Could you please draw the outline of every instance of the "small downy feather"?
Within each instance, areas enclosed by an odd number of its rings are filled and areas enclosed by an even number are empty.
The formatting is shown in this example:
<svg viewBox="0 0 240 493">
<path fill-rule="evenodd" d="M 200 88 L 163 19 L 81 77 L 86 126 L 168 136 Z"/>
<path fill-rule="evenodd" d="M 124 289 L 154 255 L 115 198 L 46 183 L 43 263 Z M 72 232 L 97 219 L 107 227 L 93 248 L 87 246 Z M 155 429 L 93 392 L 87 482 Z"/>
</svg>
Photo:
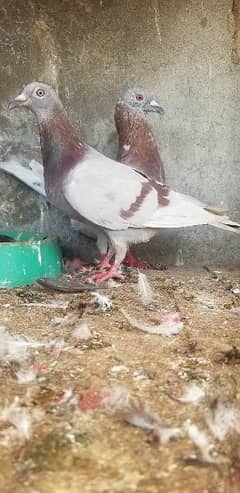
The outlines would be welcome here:
<svg viewBox="0 0 240 493">
<path fill-rule="evenodd" d="M 37 376 L 37 370 L 31 366 L 32 367 L 20 369 L 16 374 L 17 378 L 19 384 L 27 384 L 35 380 Z"/>
<path fill-rule="evenodd" d="M 235 434 L 240 434 L 240 412 L 239 408 L 219 402 L 216 402 L 209 410 L 205 417 L 206 422 L 210 430 L 214 437 L 218 439 L 219 441 L 223 441 L 228 435 Z"/>
<path fill-rule="evenodd" d="M 0 442 L 2 446 L 7 445 L 13 441 L 25 441 L 31 438 L 33 424 L 38 421 L 42 419 L 44 415 L 42 411 L 39 410 L 29 409 L 22 405 L 19 397 L 15 397 L 14 401 L 8 406 L 4 408 L 0 409 L 0 422 L 2 427 L 5 423 L 7 427 L 2 430 L 3 440 L 2 438 Z"/>
<path fill-rule="evenodd" d="M 112 309 L 112 303 L 108 296 L 106 296 L 98 292 L 92 292 L 93 300 L 93 302 L 97 304 L 100 311 L 105 312 Z"/>
<path fill-rule="evenodd" d="M 130 393 L 127 388 L 119 386 L 109 389 L 110 396 L 106 396 L 103 401 L 103 406 L 119 413 L 125 421 L 131 425 L 142 429 L 146 431 L 152 431 L 161 444 L 166 444 L 173 438 L 179 437 L 180 432 L 180 428 L 170 428 L 163 423 L 161 418 L 150 410 L 147 405 L 138 398 Z"/>
<path fill-rule="evenodd" d="M 193 443 L 199 451 L 199 457 L 193 456 L 187 458 L 187 460 L 195 461 L 199 461 L 203 463 L 208 463 L 212 464 L 225 462 L 225 458 L 217 455 L 215 448 L 215 444 L 211 442 L 208 436 L 205 432 L 201 430 L 194 424 L 187 420 L 184 425 L 185 430 Z"/>
<path fill-rule="evenodd" d="M 149 282 L 146 275 L 138 271 L 138 290 L 139 296 L 143 304 L 146 305 L 150 304 L 153 300 L 154 296 L 154 291 Z"/>
<path fill-rule="evenodd" d="M 29 357 L 29 349 L 37 349 L 45 346 L 45 343 L 39 342 L 23 336 L 17 335 L 12 335 L 5 326 L 0 326 L 0 361 L 4 364 L 10 362 L 17 362 L 21 364 L 27 361 Z"/>
<path fill-rule="evenodd" d="M 178 334 L 184 327 L 183 323 L 181 319 L 181 314 L 177 312 L 173 314 L 166 314 L 161 317 L 160 321 L 161 323 L 157 325 L 150 325 L 136 319 L 123 309 L 120 309 L 121 312 L 127 320 L 133 327 L 138 329 L 144 332 L 152 334 L 156 334 L 168 337 Z"/>
<path fill-rule="evenodd" d="M 76 326 L 73 330 L 71 334 L 75 339 L 82 340 L 88 340 L 93 337 L 93 333 L 87 322 L 88 321 L 82 321 L 81 323 Z"/>
<path fill-rule="evenodd" d="M 177 400 L 180 402 L 187 404 L 197 405 L 202 401 L 205 396 L 205 390 L 201 387 L 198 385 L 194 383 L 192 383 L 186 387 L 184 394 Z"/>
</svg>

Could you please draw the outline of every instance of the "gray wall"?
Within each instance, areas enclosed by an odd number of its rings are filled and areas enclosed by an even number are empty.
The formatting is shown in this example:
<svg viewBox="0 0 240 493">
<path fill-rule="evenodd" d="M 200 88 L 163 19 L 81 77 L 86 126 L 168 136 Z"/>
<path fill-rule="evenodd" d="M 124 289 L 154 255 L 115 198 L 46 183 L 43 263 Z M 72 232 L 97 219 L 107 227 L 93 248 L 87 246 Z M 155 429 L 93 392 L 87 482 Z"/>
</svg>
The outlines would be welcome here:
<svg viewBox="0 0 240 493">
<path fill-rule="evenodd" d="M 0 159 L 8 160 L 13 157 L 24 163 L 33 158 L 39 158 L 38 135 L 33 116 L 24 112 L 7 112 L 6 105 L 8 98 L 18 92 L 22 85 L 34 80 L 42 80 L 55 86 L 75 124 L 89 143 L 110 156 L 116 153 L 116 138 L 113 120 L 113 109 L 117 98 L 126 86 L 142 85 L 150 88 L 166 110 L 163 118 L 151 117 L 161 149 L 169 184 L 179 191 L 188 193 L 210 203 L 221 204 L 228 209 L 235 220 L 240 220 L 239 185 L 240 138 L 239 131 L 239 115 L 240 61 L 238 53 L 239 0 L 184 0 L 24 0 L 1 0 L 0 13 Z M 232 234 L 205 227 L 165 234 L 153 241 L 151 251 L 145 246 L 141 247 L 145 256 L 160 261 L 165 259 L 166 250 L 170 260 L 174 261 L 176 249 L 182 248 L 185 262 L 213 262 L 238 265 L 239 239 Z M 38 228 L 42 200 L 16 180 L 0 173 L 0 227 Z M 62 228 L 62 219 L 55 211 L 51 211 L 47 222 L 50 229 L 61 233 L 64 243 L 70 238 L 67 219 Z"/>
</svg>

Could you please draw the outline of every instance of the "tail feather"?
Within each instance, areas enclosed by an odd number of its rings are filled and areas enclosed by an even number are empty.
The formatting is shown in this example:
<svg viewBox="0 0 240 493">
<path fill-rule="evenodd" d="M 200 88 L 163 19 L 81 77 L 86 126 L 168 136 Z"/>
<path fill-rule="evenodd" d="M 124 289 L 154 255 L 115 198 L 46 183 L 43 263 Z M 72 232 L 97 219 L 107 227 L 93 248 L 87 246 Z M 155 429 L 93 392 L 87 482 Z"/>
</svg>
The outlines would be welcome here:
<svg viewBox="0 0 240 493">
<path fill-rule="evenodd" d="M 204 208 L 206 209 L 205 210 L 209 212 L 212 212 L 214 214 L 219 215 L 221 216 L 226 214 L 227 210 L 219 206 L 208 206 Z"/>
<path fill-rule="evenodd" d="M 240 224 L 237 223 L 229 220 L 223 223 L 219 222 L 215 223 L 210 223 L 211 225 L 220 229 L 222 229 L 233 232 L 234 233 L 240 234 Z"/>
<path fill-rule="evenodd" d="M 44 196 L 46 196 L 44 185 L 44 179 L 39 170 L 35 169 L 31 169 L 19 164 L 19 161 L 11 160 L 7 162 L 0 162 L 0 169 L 9 174 L 15 177 L 21 181 L 33 190 Z"/>
<path fill-rule="evenodd" d="M 210 207 L 186 195 L 171 191 L 169 192 L 169 204 L 164 207 L 159 207 L 152 217 L 144 226 L 151 228 L 180 228 L 201 225 L 211 225 L 218 228 L 238 233 L 240 232 L 240 224 L 230 220 L 228 216 L 223 215 L 223 209 L 215 207 Z"/>
</svg>

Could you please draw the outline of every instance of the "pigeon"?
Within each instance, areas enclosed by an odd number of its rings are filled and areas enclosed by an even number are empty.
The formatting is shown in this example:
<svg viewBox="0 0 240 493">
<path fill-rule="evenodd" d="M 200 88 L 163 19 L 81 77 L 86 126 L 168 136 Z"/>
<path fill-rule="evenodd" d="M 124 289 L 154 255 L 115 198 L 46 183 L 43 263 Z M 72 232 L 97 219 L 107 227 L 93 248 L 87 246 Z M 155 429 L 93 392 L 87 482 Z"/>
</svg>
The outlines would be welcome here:
<svg viewBox="0 0 240 493">
<path fill-rule="evenodd" d="M 142 173 L 149 178 L 160 182 L 165 185 L 166 180 L 165 171 L 158 146 L 151 128 L 146 118 L 146 113 L 155 112 L 161 115 L 165 112 L 150 92 L 143 88 L 137 87 L 127 89 L 117 102 L 114 115 L 116 128 L 118 133 L 119 143 L 117 160 L 124 164 L 132 167 Z M 130 266 L 145 269 L 150 267 L 149 263 L 140 261 L 128 250 L 124 262 Z"/>
<path fill-rule="evenodd" d="M 119 99 L 116 105 L 114 118 L 118 134 L 119 142 L 117 160 L 127 165 L 132 167 L 142 173 L 149 178 L 158 181 L 163 184 L 166 182 L 165 172 L 163 164 L 157 144 L 151 128 L 145 117 L 146 113 L 153 112 L 161 114 L 165 113 L 163 109 L 160 105 L 148 91 L 142 88 L 131 88 L 126 91 Z"/>
<path fill-rule="evenodd" d="M 129 245 L 143 242 L 147 242 L 163 228 L 179 228 L 207 224 L 219 228 L 239 233 L 240 224 L 232 221 L 226 216 L 221 216 L 211 212 L 207 206 L 194 198 L 171 190 L 168 186 L 145 176 L 140 172 L 111 159 L 100 153 L 86 143 L 78 136 L 69 119 L 62 103 L 53 89 L 48 85 L 37 82 L 32 82 L 25 87 L 22 92 L 9 103 L 9 109 L 18 108 L 29 109 L 34 113 L 38 123 L 44 170 L 44 178 L 46 194 L 49 201 L 66 214 L 73 218 L 94 226 L 108 241 L 113 261 L 108 270 L 92 275 L 89 280 L 101 282 L 113 278 L 121 278 L 120 267 L 125 257 Z"/>
<path fill-rule="evenodd" d="M 116 104 L 114 117 L 119 140 L 119 144 L 117 160 L 138 170 L 150 178 L 158 180 L 162 183 L 165 183 L 165 172 L 157 144 L 150 126 L 145 117 L 146 113 L 155 112 L 153 113 L 163 114 L 165 110 L 156 101 L 152 94 L 144 88 L 135 87 L 127 89 L 118 100 Z M 42 165 L 34 160 L 30 161 L 29 168 L 24 167 L 17 162 L 12 160 L 10 163 L 0 163 L 0 168 L 15 176 L 41 195 L 46 195 L 44 185 L 43 169 Z M 79 231 L 89 237 L 97 240 L 98 249 L 101 255 L 101 260 L 98 265 L 98 269 L 109 267 L 108 243 L 105 236 L 99 233 L 97 238 L 95 228 L 90 227 L 72 218 L 71 223 L 73 229 Z M 148 268 L 151 266 L 146 262 L 140 261 L 134 257 L 132 253 L 128 250 L 124 262 L 129 266 L 140 268 Z M 70 270 L 73 268 L 79 270 L 87 267 L 78 257 L 68 265 Z"/>
</svg>

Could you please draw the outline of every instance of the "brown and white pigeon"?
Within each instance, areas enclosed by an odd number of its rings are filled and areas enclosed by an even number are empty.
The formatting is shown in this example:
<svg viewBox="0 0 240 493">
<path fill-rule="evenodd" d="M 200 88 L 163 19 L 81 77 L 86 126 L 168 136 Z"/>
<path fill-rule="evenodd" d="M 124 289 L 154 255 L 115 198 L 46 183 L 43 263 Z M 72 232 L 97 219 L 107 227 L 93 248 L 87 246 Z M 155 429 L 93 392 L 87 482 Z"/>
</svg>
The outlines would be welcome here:
<svg viewBox="0 0 240 493">
<path fill-rule="evenodd" d="M 53 89 L 42 83 L 34 82 L 27 85 L 19 96 L 14 99 L 9 105 L 9 110 L 20 106 L 29 109 L 35 114 L 38 123 L 43 161 L 45 187 L 48 200 L 70 217 L 94 226 L 100 233 L 105 235 L 111 247 L 111 251 L 114 262 L 107 272 L 95 275 L 92 279 L 100 281 L 119 276 L 118 269 L 125 257 L 128 246 L 133 243 L 147 242 L 163 228 L 175 228 L 206 224 L 236 232 L 239 232 L 240 225 L 229 220 L 228 216 L 219 216 L 209 211 L 206 205 L 191 197 L 176 192 L 155 180 L 149 178 L 130 167 L 108 158 L 85 143 L 77 134 L 70 122 L 61 102 Z"/>
<path fill-rule="evenodd" d="M 158 181 L 163 184 L 165 183 L 165 172 L 158 146 L 151 128 L 146 118 L 146 113 L 155 112 L 159 114 L 163 114 L 164 110 L 151 94 L 145 88 L 135 87 L 127 90 L 119 99 L 116 105 L 114 117 L 119 140 L 117 160 L 135 169 L 149 178 Z M 134 267 L 145 268 L 150 267 L 149 263 L 140 261 L 128 250 L 124 261 L 129 265 Z"/>
<path fill-rule="evenodd" d="M 148 177 L 159 181 L 165 184 L 165 173 L 159 150 L 151 128 L 146 118 L 146 113 L 154 112 L 160 114 L 165 113 L 163 109 L 150 92 L 143 88 L 136 87 L 126 90 L 118 100 L 116 104 L 114 117 L 119 140 L 118 155 L 117 160 L 140 171 Z M 11 163 L 0 163 L 0 169 L 12 174 L 34 190 L 45 196 L 43 169 L 42 165 L 34 160 L 30 162 L 29 168 L 24 167 L 17 162 L 12 160 Z M 101 260 L 98 265 L 98 269 L 103 269 L 109 267 L 110 253 L 108 253 L 108 243 L 105 235 L 99 233 L 97 238 L 95 228 L 90 227 L 85 224 L 78 221 L 72 220 L 72 227 L 77 230 L 86 235 L 97 239 L 97 244 L 101 255 Z M 133 267 L 144 268 L 151 267 L 147 262 L 140 261 L 128 250 L 124 262 L 128 265 Z M 80 269 L 85 266 L 78 257 L 69 264 L 70 268 L 75 268 Z"/>
<path fill-rule="evenodd" d="M 164 184 L 166 180 L 164 167 L 161 158 L 158 146 L 151 128 L 146 118 L 146 113 L 153 112 L 163 114 L 164 110 L 149 92 L 142 88 L 134 87 L 126 91 L 119 99 L 116 105 L 115 112 L 115 122 L 118 134 L 119 142 L 117 160 L 127 165 L 132 167 L 142 173 L 149 178 Z"/>
</svg>

